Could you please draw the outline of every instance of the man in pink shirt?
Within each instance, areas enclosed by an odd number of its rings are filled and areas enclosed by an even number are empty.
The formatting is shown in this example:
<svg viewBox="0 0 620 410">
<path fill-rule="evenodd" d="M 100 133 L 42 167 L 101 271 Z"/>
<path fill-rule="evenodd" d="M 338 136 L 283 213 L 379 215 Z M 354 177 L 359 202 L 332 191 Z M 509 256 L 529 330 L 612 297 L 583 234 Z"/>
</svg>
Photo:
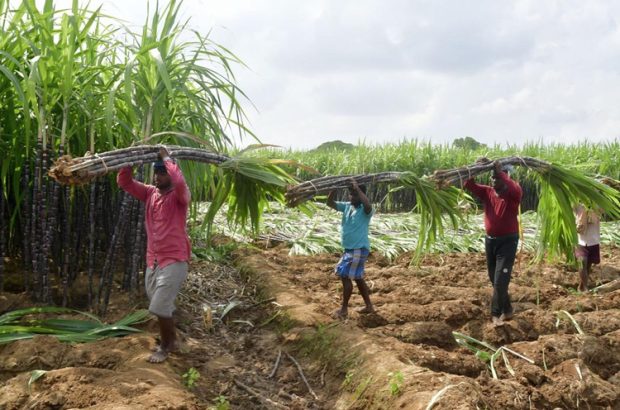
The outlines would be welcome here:
<svg viewBox="0 0 620 410">
<path fill-rule="evenodd" d="M 149 311 L 158 317 L 160 329 L 161 343 L 148 360 L 153 363 L 163 362 L 171 351 L 178 349 L 175 327 L 172 315 L 175 308 L 174 301 L 188 273 L 188 262 L 190 258 L 190 242 L 186 230 L 186 221 L 190 198 L 190 193 L 179 166 L 170 159 L 168 151 L 162 146 L 159 155 L 161 159 L 154 164 L 154 185 L 147 185 L 133 179 L 131 166 L 120 170 L 117 177 L 117 182 L 120 188 L 145 204 L 145 225 L 147 236 L 147 269 L 145 275 L 145 289 L 150 302 Z"/>
</svg>

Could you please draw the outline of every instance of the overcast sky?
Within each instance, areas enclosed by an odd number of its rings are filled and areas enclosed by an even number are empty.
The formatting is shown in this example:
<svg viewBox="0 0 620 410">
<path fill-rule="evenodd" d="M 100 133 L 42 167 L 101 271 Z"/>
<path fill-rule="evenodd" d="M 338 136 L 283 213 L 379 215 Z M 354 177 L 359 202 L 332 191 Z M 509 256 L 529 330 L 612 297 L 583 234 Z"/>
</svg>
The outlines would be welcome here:
<svg viewBox="0 0 620 410">
<path fill-rule="evenodd" d="M 620 57 L 619 2 L 571 0 L 520 1 L 354 0 L 184 0 L 182 16 L 190 19 L 190 27 L 205 33 L 211 30 L 211 38 L 235 52 L 249 67 L 236 69 L 239 86 L 247 93 L 255 107 L 247 102 L 246 107 L 252 130 L 265 142 L 298 148 L 312 148 L 322 142 L 335 139 L 351 142 L 381 143 L 410 137 L 446 143 L 458 137 L 471 136 L 484 143 L 519 143 L 538 140 L 564 142 L 614 140 L 620 129 Z M 146 13 L 145 2 L 136 0 L 92 0 L 91 5 L 102 3 L 105 11 L 141 25 Z"/>
</svg>

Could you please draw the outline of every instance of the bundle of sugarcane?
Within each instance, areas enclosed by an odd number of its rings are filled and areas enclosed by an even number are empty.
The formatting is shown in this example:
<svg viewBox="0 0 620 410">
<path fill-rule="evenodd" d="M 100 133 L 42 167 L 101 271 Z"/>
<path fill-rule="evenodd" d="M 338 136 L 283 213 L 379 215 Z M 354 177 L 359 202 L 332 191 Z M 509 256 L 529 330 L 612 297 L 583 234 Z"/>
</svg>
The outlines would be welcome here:
<svg viewBox="0 0 620 410">
<path fill-rule="evenodd" d="M 492 160 L 487 162 L 482 162 L 471 165 L 448 170 L 438 170 L 434 172 L 430 179 L 436 183 L 438 187 L 456 186 L 461 187 L 468 179 L 473 178 L 479 175 L 493 170 L 495 166 Z M 523 166 L 538 171 L 544 171 L 549 169 L 552 165 L 544 161 L 529 157 L 507 157 L 496 160 L 504 166 L 508 165 L 515 166 Z"/>
<path fill-rule="evenodd" d="M 139 145 L 126 148 L 114 150 L 98 154 L 91 154 L 87 152 L 83 157 L 76 158 L 66 155 L 60 157 L 49 171 L 49 175 L 62 184 L 78 185 L 87 183 L 95 178 L 120 169 L 127 166 L 134 166 L 157 161 L 161 145 Z M 165 146 L 171 157 L 177 159 L 188 160 L 218 165 L 229 160 L 229 157 L 203 149 L 178 146 Z"/>
<path fill-rule="evenodd" d="M 538 185 L 539 195 L 539 201 L 537 211 L 539 221 L 537 258 L 541 259 L 545 256 L 553 257 L 565 255 L 570 262 L 574 262 L 574 254 L 573 249 L 576 243 L 577 235 L 575 222 L 572 207 L 580 203 L 592 208 L 601 208 L 611 217 L 615 219 L 620 217 L 620 192 L 612 188 L 613 184 L 609 180 L 605 183 L 584 174 L 578 170 L 528 157 L 508 157 L 497 160 L 502 165 L 525 166 L 530 172 L 529 177 Z M 440 189 L 452 186 L 462 187 L 466 180 L 495 169 L 494 161 L 484 161 L 473 165 L 450 170 L 438 170 L 430 178 Z"/>
<path fill-rule="evenodd" d="M 604 177 L 600 179 L 600 182 L 619 191 L 620 191 L 620 181 L 617 180 L 610 177 Z"/>
<path fill-rule="evenodd" d="M 386 172 L 372 174 L 331 176 L 327 176 L 303 182 L 288 189 L 285 195 L 288 205 L 294 207 L 310 199 L 319 194 L 324 194 L 334 190 L 351 187 L 352 180 L 356 181 L 358 185 L 362 185 L 374 183 L 398 183 L 402 177 L 404 173 L 400 172 Z"/>
<path fill-rule="evenodd" d="M 364 175 L 329 176 L 311 180 L 288 189 L 285 195 L 288 206 L 295 206 L 310 199 L 315 195 L 328 192 L 337 189 L 350 187 L 353 179 L 358 185 L 374 183 L 390 183 L 398 185 L 392 190 L 409 189 L 415 192 L 416 200 L 415 211 L 421 214 L 419 230 L 419 239 L 417 243 L 415 255 L 418 261 L 424 251 L 429 249 L 443 233 L 445 220 L 449 221 L 453 229 L 457 229 L 460 219 L 460 215 L 458 211 L 458 201 L 463 195 L 461 191 L 453 187 L 448 187 L 440 189 L 426 177 L 419 177 L 411 172 L 388 172 Z"/>
</svg>

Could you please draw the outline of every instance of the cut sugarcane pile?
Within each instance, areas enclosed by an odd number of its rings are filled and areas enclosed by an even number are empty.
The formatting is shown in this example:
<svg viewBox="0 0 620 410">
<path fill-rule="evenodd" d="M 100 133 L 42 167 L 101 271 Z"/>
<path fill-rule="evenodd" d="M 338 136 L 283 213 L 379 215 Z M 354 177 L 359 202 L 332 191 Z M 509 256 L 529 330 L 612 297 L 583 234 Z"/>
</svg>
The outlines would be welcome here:
<svg viewBox="0 0 620 410">
<path fill-rule="evenodd" d="M 438 170 L 434 172 L 430 179 L 436 183 L 438 187 L 456 186 L 460 187 L 469 179 L 490 171 L 494 170 L 494 162 L 490 161 L 485 163 L 478 163 L 468 166 L 447 170 Z M 521 166 L 541 172 L 551 168 L 551 164 L 544 161 L 529 157 L 505 157 L 497 160 L 503 165 Z"/>
<path fill-rule="evenodd" d="M 351 187 L 351 180 L 355 180 L 359 185 L 363 185 L 373 183 L 394 183 L 399 182 L 401 178 L 405 173 L 399 172 L 386 172 L 363 175 L 355 175 L 327 176 L 306 181 L 288 189 L 285 195 L 288 205 L 292 207 L 296 206 L 310 199 L 316 195 L 328 193 L 333 190 Z"/>
<path fill-rule="evenodd" d="M 49 171 L 49 175 L 62 184 L 78 185 L 87 183 L 95 178 L 120 169 L 127 166 L 133 166 L 156 161 L 161 146 L 149 145 L 141 145 L 95 154 L 87 153 L 84 157 L 74 158 L 68 155 L 60 157 Z M 165 146 L 171 157 L 176 159 L 189 160 L 218 165 L 230 159 L 229 157 L 203 149 L 178 146 Z"/>
</svg>

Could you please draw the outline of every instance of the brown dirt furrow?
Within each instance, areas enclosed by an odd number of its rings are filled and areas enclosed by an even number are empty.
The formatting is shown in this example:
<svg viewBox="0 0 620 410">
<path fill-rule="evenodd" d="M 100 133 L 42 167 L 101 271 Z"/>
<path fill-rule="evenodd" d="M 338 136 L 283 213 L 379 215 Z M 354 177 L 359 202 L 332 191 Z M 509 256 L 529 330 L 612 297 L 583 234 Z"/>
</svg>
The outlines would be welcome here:
<svg viewBox="0 0 620 410">
<path fill-rule="evenodd" d="M 433 408 L 546 409 L 564 408 L 613 409 L 620 400 L 620 333 L 619 291 L 601 295 L 574 293 L 577 273 L 561 265 L 532 265 L 525 254 L 510 287 L 515 316 L 502 327 L 491 327 L 489 309 L 492 290 L 488 280 L 484 255 L 475 254 L 433 255 L 425 258 L 419 266 L 411 266 L 405 255 L 390 263 L 370 256 L 366 275 L 378 313 L 360 316 L 353 310 L 362 304 L 356 291 L 351 300 L 350 320 L 340 325 L 327 316 L 339 306 L 341 287 L 331 271 L 338 255 L 324 255 L 316 258 L 283 256 L 283 249 L 275 248 L 249 257 L 256 270 L 273 282 L 278 300 L 285 302 L 285 310 L 305 326 L 333 326 L 332 336 L 321 350 L 343 352 L 334 346 L 365 346 L 355 357 L 352 367 L 339 367 L 333 377 L 343 380 L 343 388 L 337 392 L 336 408 L 425 408 L 434 395 L 440 398 Z M 533 360 L 533 364 L 510 353 L 498 356 L 494 366 L 498 379 L 493 378 L 490 366 L 484 355 L 477 357 L 473 352 L 455 345 L 452 331 L 458 331 L 497 347 L 504 346 Z M 612 248 L 605 251 L 609 260 L 595 270 L 592 282 L 613 280 L 620 272 L 610 264 L 620 261 L 620 251 Z M 560 309 L 572 314 L 586 334 L 581 336 L 567 318 L 557 314 Z M 304 266 L 295 276 L 287 273 L 295 266 Z M 264 269 L 263 258 L 278 265 Z M 397 372 L 404 377 L 399 384 L 393 380 Z M 577 364 L 581 375 L 569 372 Z M 286 300 L 292 296 L 300 301 Z"/>
</svg>

